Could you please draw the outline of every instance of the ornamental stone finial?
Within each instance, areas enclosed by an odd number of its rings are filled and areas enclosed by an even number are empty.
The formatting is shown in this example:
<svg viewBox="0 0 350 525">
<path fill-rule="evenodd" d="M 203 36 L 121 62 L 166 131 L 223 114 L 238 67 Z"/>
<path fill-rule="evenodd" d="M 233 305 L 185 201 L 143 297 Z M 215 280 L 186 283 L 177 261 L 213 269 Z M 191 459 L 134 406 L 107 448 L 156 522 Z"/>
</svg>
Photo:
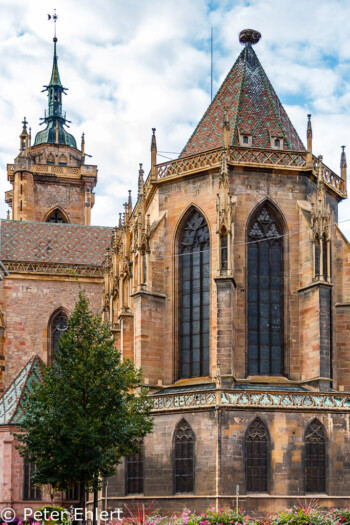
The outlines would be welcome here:
<svg viewBox="0 0 350 525">
<path fill-rule="evenodd" d="M 239 40 L 241 44 L 246 44 L 251 43 L 249 44 L 254 44 L 258 43 L 261 38 L 261 33 L 255 30 L 251 29 L 245 29 L 240 32 L 239 36 Z"/>
</svg>

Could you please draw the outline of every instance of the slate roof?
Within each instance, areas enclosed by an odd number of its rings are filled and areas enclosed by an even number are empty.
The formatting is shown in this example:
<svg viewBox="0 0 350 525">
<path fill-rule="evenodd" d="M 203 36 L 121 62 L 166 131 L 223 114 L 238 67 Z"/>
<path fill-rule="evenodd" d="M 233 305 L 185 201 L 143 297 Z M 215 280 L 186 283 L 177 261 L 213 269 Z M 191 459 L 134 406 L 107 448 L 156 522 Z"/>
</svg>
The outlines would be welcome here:
<svg viewBox="0 0 350 525">
<path fill-rule="evenodd" d="M 23 404 L 27 396 L 31 391 L 35 385 L 42 381 L 41 361 L 38 356 L 32 356 L 31 358 L 0 399 L 0 425 L 15 424 L 20 423 L 24 413 L 24 409 Z"/>
<path fill-rule="evenodd" d="M 80 265 L 99 266 L 103 264 L 106 249 L 110 244 L 113 228 L 106 227 L 24 221 L 0 220 L 0 260 L 5 261 L 14 261 L 56 263 L 71 265 Z"/>
<path fill-rule="evenodd" d="M 259 61 L 251 43 L 247 42 L 245 46 L 189 140 L 181 153 L 180 158 L 224 146 L 222 130 L 225 110 L 227 111 L 230 127 L 230 145 L 239 146 L 239 139 L 238 128 L 243 133 L 252 133 L 252 147 L 271 148 L 270 135 L 284 137 L 284 150 L 305 151 L 303 144 L 299 137 Z"/>
</svg>

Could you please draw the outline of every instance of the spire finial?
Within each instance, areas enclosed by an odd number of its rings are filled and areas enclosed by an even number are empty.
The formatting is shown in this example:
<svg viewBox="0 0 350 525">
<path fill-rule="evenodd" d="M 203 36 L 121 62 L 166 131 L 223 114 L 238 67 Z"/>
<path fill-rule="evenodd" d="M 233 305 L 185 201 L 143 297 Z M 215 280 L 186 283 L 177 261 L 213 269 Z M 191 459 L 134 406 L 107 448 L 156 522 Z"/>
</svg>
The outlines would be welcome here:
<svg viewBox="0 0 350 525">
<path fill-rule="evenodd" d="M 22 134 L 27 134 L 27 123 L 28 123 L 25 116 L 24 115 L 24 120 L 22 121 L 23 127 Z"/>
<path fill-rule="evenodd" d="M 140 163 L 139 165 L 139 169 L 138 188 L 138 198 L 143 198 L 144 194 L 144 180 L 143 178 L 144 172 L 142 163 Z"/>
<path fill-rule="evenodd" d="M 82 155 L 85 155 L 85 134 L 83 131 L 81 139 L 81 151 Z"/>
<path fill-rule="evenodd" d="M 341 177 L 343 181 L 343 193 L 346 197 L 347 193 L 347 163 L 346 159 L 345 146 L 341 146 L 342 151 L 341 154 L 341 160 L 340 164 L 341 170 Z"/>
<path fill-rule="evenodd" d="M 57 40 L 56 33 L 56 24 L 58 17 L 58 15 L 56 13 L 56 9 L 54 9 L 54 14 L 52 15 L 48 14 L 48 20 L 51 20 L 51 18 L 54 22 L 54 35 L 53 42 L 56 44 Z M 56 48 L 56 46 L 55 45 L 55 50 Z"/>
<path fill-rule="evenodd" d="M 132 209 L 132 199 L 131 195 L 132 191 L 130 190 L 128 190 L 128 211 L 129 215 L 131 215 Z"/>
<path fill-rule="evenodd" d="M 261 33 L 255 30 L 251 29 L 245 29 L 240 32 L 239 36 L 239 40 L 241 44 L 245 44 L 245 45 L 258 43 L 261 38 Z"/>
</svg>

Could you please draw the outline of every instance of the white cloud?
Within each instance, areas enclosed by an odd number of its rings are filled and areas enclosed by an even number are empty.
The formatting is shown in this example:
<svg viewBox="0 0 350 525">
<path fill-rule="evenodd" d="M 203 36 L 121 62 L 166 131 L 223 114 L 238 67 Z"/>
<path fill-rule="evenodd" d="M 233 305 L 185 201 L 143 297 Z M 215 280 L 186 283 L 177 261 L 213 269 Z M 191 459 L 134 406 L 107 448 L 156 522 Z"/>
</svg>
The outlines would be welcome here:
<svg viewBox="0 0 350 525">
<path fill-rule="evenodd" d="M 86 133 L 86 151 L 94 156 L 90 161 L 99 165 L 99 174 L 96 202 L 93 212 L 93 224 L 115 225 L 129 188 L 136 190 L 138 164 L 143 161 L 146 174 L 150 166 L 150 150 L 151 128 L 156 126 L 159 151 L 180 152 L 209 103 L 210 81 L 210 26 L 214 27 L 215 50 L 214 87 L 218 88 L 241 50 L 237 37 L 241 29 L 252 26 L 262 32 L 262 39 L 256 48 L 260 61 L 287 110 L 301 138 L 305 138 L 306 114 L 311 111 L 314 133 L 314 153 L 323 154 L 325 163 L 339 172 L 340 146 L 350 142 L 348 115 L 350 99 L 350 3 L 339 0 L 246 0 L 211 2 L 207 0 L 128 0 L 107 0 L 79 2 L 61 0 L 58 5 L 59 65 L 62 83 L 70 88 L 63 104 L 72 123 L 70 130 L 79 142 L 82 131 Z M 51 0 L 2 0 L 0 24 L 0 137 L 1 141 L 0 162 L 3 175 L 0 180 L 0 194 L 9 187 L 5 179 L 5 166 L 17 155 L 22 118 L 25 114 L 35 134 L 47 103 L 46 94 L 41 93 L 42 85 L 49 81 L 52 61 L 52 24 L 47 21 L 46 13 L 52 13 L 58 2 Z M 341 220 L 350 219 L 349 203 L 340 205 Z M 7 207 L 1 199 L 0 216 L 5 217 Z M 344 227 L 350 232 L 350 223 L 344 223 Z"/>
</svg>

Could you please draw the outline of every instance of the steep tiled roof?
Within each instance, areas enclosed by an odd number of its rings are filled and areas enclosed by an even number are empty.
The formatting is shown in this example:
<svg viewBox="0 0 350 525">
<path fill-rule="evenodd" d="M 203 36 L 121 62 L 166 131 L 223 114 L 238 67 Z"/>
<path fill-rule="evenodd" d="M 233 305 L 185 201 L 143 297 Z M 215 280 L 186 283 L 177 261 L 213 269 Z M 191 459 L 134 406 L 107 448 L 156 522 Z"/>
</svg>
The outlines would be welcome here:
<svg viewBox="0 0 350 525">
<path fill-rule="evenodd" d="M 2 261 L 15 261 L 57 263 L 71 265 L 80 265 L 99 266 L 103 264 L 106 247 L 110 245 L 113 228 L 93 226 L 87 226 L 67 224 L 21 221 L 0 220 L 0 257 Z"/>
<path fill-rule="evenodd" d="M 255 53 L 250 42 L 246 42 L 245 46 L 198 125 L 179 157 L 183 157 L 223 146 L 223 135 L 222 130 L 225 111 L 227 112 L 230 128 L 230 145 L 240 146 L 238 130 L 252 135 L 252 147 L 271 148 L 270 135 L 284 137 L 284 150 L 306 151 L 286 112 L 283 107 Z"/>
<path fill-rule="evenodd" d="M 0 425 L 15 424 L 20 423 L 24 412 L 23 402 L 25 401 L 26 397 L 31 391 L 35 385 L 42 381 L 41 361 L 39 357 L 33 355 L 32 357 L 18 375 L 0 399 Z"/>
</svg>

